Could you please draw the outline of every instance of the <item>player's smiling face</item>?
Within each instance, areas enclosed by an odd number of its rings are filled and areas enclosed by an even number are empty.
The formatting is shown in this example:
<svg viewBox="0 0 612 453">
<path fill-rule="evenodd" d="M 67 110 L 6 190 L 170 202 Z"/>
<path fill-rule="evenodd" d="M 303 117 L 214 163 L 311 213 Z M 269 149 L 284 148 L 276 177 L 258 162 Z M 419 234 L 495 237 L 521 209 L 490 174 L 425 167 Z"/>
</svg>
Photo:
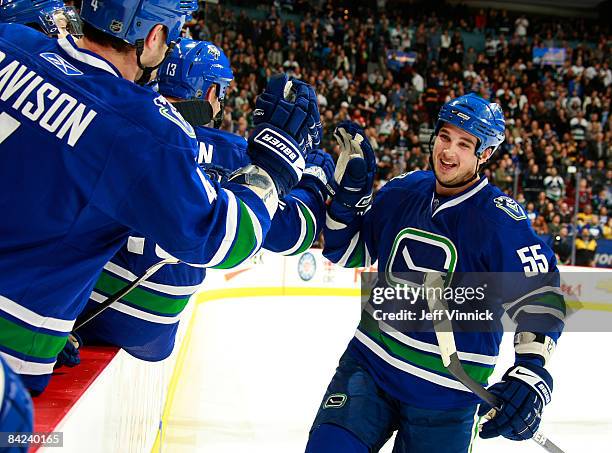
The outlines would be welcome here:
<svg viewBox="0 0 612 453">
<path fill-rule="evenodd" d="M 433 150 L 433 161 L 436 178 L 442 183 L 449 186 L 459 184 L 465 180 L 466 185 L 451 189 L 439 187 L 438 193 L 445 195 L 452 195 L 465 189 L 468 185 L 474 181 L 472 178 L 476 171 L 479 160 L 476 156 L 475 152 L 478 142 L 476 137 L 461 129 L 451 124 L 445 124 L 440 130 L 435 140 Z M 487 159 L 480 159 L 480 163 L 484 162 Z M 489 150 L 484 154 L 489 155 Z"/>
</svg>

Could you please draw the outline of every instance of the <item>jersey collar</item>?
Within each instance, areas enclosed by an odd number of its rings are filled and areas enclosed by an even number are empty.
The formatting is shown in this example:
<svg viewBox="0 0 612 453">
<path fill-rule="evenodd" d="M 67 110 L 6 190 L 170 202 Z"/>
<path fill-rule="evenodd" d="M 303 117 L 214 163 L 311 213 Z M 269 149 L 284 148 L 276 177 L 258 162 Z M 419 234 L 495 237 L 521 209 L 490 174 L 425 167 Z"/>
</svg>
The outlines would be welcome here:
<svg viewBox="0 0 612 453">
<path fill-rule="evenodd" d="M 432 218 L 445 209 L 458 205 L 476 194 L 486 186 L 488 185 L 488 180 L 484 174 L 481 178 L 479 183 L 467 189 L 461 193 L 451 197 L 440 203 L 437 209 L 433 210 L 433 205 L 435 198 L 435 185 L 434 188 L 434 193 L 432 197 Z"/>
<path fill-rule="evenodd" d="M 117 77 L 121 77 L 119 70 L 111 63 L 107 60 L 96 54 L 86 49 L 81 48 L 77 46 L 72 36 L 68 34 L 65 38 L 61 38 L 57 40 L 61 48 L 72 58 L 86 64 L 108 72 Z"/>
</svg>

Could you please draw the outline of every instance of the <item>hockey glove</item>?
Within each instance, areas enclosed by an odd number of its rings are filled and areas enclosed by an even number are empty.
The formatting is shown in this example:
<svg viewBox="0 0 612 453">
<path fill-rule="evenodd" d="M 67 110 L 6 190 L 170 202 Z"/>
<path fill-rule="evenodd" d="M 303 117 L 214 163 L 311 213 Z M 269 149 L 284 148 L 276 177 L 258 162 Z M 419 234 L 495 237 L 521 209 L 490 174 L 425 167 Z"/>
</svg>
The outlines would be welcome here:
<svg viewBox="0 0 612 453">
<path fill-rule="evenodd" d="M 333 180 L 335 167 L 332 157 L 322 149 L 318 149 L 309 153 L 306 158 L 306 167 L 298 187 L 307 188 L 322 194 L 324 201 L 327 197 L 328 193 L 327 185 Z"/>
<path fill-rule="evenodd" d="M 333 198 L 329 210 L 329 214 L 333 219 L 347 224 L 357 215 L 363 214 L 371 204 L 374 178 L 376 171 L 376 161 L 374 152 L 362 129 L 354 123 L 347 121 L 340 123 L 334 131 L 334 135 L 340 147 L 340 154 L 337 162 L 333 181 L 327 186 Z"/>
<path fill-rule="evenodd" d="M 541 366 L 530 362 L 518 362 L 504 374 L 502 381 L 492 386 L 488 389 L 503 401 L 501 408 L 497 410 L 491 419 L 483 424 L 480 433 L 480 437 L 485 439 L 501 436 L 511 440 L 524 440 L 532 438 L 537 431 L 541 420 L 541 414 L 544 406 L 550 402 L 553 384 L 552 376 Z M 482 403 L 477 415 L 482 416 L 488 413 L 492 409 L 490 405 Z"/>
<path fill-rule="evenodd" d="M 213 181 L 219 182 L 221 184 L 227 182 L 231 173 L 229 170 L 219 165 L 214 164 L 210 163 L 203 163 L 199 164 L 200 168 L 206 173 L 209 178 Z"/>
<path fill-rule="evenodd" d="M 80 364 L 80 354 L 79 349 L 82 345 L 82 341 L 79 335 L 73 332 L 68 335 L 66 343 L 63 350 L 59 354 L 54 368 L 59 368 L 63 366 L 66 366 L 71 368 L 75 366 Z"/>
<path fill-rule="evenodd" d="M 283 74 L 271 78 L 263 93 L 257 98 L 254 114 L 255 127 L 249 138 L 248 152 L 253 164 L 262 168 L 269 174 L 276 184 L 279 196 L 283 196 L 293 188 L 301 178 L 305 165 L 305 156 L 312 147 L 311 126 L 320 122 L 318 115 L 318 107 L 315 111 L 312 101 L 313 95 L 316 100 L 313 89 L 305 83 L 295 80 L 289 80 L 287 76 Z"/>
</svg>

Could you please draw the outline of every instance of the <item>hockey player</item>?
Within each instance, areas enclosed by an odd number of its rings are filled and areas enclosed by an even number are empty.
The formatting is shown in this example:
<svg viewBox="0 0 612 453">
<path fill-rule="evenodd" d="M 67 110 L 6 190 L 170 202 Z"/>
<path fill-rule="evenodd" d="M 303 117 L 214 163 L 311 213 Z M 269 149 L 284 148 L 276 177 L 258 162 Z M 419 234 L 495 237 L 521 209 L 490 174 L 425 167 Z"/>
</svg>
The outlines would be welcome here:
<svg viewBox="0 0 612 453">
<path fill-rule="evenodd" d="M 40 31 L 50 36 L 64 37 L 68 34 L 77 37 L 82 36 L 82 24 L 79 16 L 73 7 L 66 6 L 62 0 L 5 0 L 0 5 L 0 22 L 5 23 L 17 23 L 27 25 Z"/>
<path fill-rule="evenodd" d="M 191 120 L 199 143 L 199 163 L 213 175 L 219 175 L 223 179 L 233 171 L 251 163 L 247 152 L 247 142 L 244 138 L 216 128 L 199 126 L 197 122 L 202 118 L 199 112 L 209 111 L 208 118 L 218 117 L 225 99 L 228 85 L 234 79 L 230 64 L 223 51 L 212 43 L 182 38 L 178 42 L 171 55 L 160 68 L 157 83 L 159 92 L 176 105 L 183 104 L 183 115 L 186 120 Z M 101 342 L 119 346 L 135 357 L 150 361 L 163 360 L 172 352 L 180 315 L 190 297 L 205 278 L 205 269 L 184 264 L 178 264 L 164 267 L 126 296 L 93 319 L 77 332 L 86 344 Z M 317 237 L 324 222 L 327 178 L 333 178 L 334 164 L 330 156 L 321 150 L 309 154 L 306 160 L 306 169 L 301 181 L 282 201 L 272 221 L 270 232 L 262 245 L 266 249 L 288 255 L 301 253 L 310 247 Z M 125 246 L 107 263 L 96 284 L 85 313 L 151 266 L 166 256 L 154 242 L 133 233 Z"/>
<path fill-rule="evenodd" d="M 33 425 L 32 408 L 32 402 L 29 394 L 23 385 L 20 379 L 11 369 L 1 356 L 0 359 L 0 434 L 3 445 L 1 451 L 8 453 L 26 453 L 28 450 L 29 443 L 25 441 L 23 436 L 32 432 Z"/>
<path fill-rule="evenodd" d="M 0 24 L 0 211 L 4 213 L 0 228 L 0 353 L 34 393 L 45 389 L 57 355 L 63 348 L 76 316 L 82 311 L 103 266 L 115 255 L 132 231 L 139 231 L 177 259 L 207 267 L 228 267 L 239 263 L 259 249 L 278 206 L 278 196 L 289 192 L 301 179 L 312 125 L 319 122 L 318 111 L 312 106 L 313 90 L 303 82 L 275 79 L 265 88 L 263 114 L 248 143 L 253 164 L 238 171 L 223 187 L 212 181 L 199 169 L 193 157 L 198 146 L 193 129 L 163 97 L 133 82 L 146 83 L 155 67 L 159 66 L 179 34 L 186 17 L 198 7 L 196 1 L 146 0 L 83 2 L 84 37 L 77 42 L 70 36 L 56 40 L 18 24 Z"/>
<path fill-rule="evenodd" d="M 557 285 L 544 286 L 516 285 L 502 295 L 509 316 L 519 323 L 515 340 L 516 362 L 505 374 L 503 380 L 489 389 L 504 402 L 497 414 L 482 426 L 481 438 L 501 436 L 518 441 L 532 437 L 538 428 L 543 407 L 550 401 L 553 380 L 544 367 L 549 360 L 563 325 L 565 305 L 558 287 L 558 274 L 553 252 L 534 233 L 521 206 L 487 181 L 478 172 L 504 140 L 505 124 L 501 108 L 471 93 L 451 100 L 441 108 L 436 125 L 430 162 L 432 171 L 415 171 L 397 177 L 387 183 L 370 204 L 375 164 L 373 153 L 362 131 L 352 124 L 340 124 L 335 133 L 343 150 L 336 167 L 336 193 L 330 206 L 324 231 L 325 245 L 324 255 L 333 262 L 349 267 L 365 266 L 377 260 L 379 272 L 387 278 L 398 273 L 416 274 L 433 271 L 455 276 L 460 272 L 499 272 L 498 276 L 514 275 L 528 283 L 532 275 L 544 275 Z M 360 324 L 332 379 L 311 430 L 306 452 L 376 452 L 397 430 L 394 452 L 467 452 L 476 433 L 477 417 L 488 413 L 491 407 L 483 403 L 477 411 L 479 400 L 444 368 L 433 331 L 407 331 L 391 328 L 387 321 L 376 319 L 370 300 L 363 311 Z M 457 332 L 454 339 L 469 376 L 485 385 L 493 370 L 502 334 L 493 332 Z M 548 326 L 547 331 L 529 330 L 530 326 Z"/>
</svg>

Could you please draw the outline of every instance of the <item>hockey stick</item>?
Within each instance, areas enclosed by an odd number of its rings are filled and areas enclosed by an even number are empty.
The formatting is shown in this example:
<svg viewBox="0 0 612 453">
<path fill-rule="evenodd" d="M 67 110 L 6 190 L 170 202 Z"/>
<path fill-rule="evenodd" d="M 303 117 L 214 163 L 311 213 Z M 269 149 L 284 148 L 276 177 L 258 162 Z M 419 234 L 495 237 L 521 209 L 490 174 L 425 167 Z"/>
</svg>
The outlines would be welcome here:
<svg viewBox="0 0 612 453">
<path fill-rule="evenodd" d="M 426 297 L 429 309 L 432 314 L 438 313 L 442 314 L 437 321 L 434 315 L 433 320 L 434 329 L 439 346 L 444 367 L 459 381 L 480 398 L 489 404 L 494 408 L 490 413 L 494 411 L 498 411 L 503 402 L 495 395 L 483 387 L 468 375 L 461 364 L 456 347 L 451 321 L 448 317 L 448 306 L 444 300 L 431 296 L 433 297 Z M 532 439 L 546 450 L 552 453 L 565 453 L 559 447 L 538 431 L 534 435 Z M 436 272 L 426 272 L 424 284 L 427 296 L 427 288 L 440 288 L 444 289 L 444 281 L 441 274 Z M 436 291 L 432 291 L 435 296 Z"/>
<path fill-rule="evenodd" d="M 167 258 L 153 265 L 146 270 L 144 274 L 137 278 L 121 289 L 110 296 L 93 309 L 82 318 L 81 318 L 73 329 L 75 331 L 85 325 L 117 301 L 122 298 L 143 282 L 154 274 L 166 264 L 176 264 L 180 262 L 177 258 Z"/>
</svg>

